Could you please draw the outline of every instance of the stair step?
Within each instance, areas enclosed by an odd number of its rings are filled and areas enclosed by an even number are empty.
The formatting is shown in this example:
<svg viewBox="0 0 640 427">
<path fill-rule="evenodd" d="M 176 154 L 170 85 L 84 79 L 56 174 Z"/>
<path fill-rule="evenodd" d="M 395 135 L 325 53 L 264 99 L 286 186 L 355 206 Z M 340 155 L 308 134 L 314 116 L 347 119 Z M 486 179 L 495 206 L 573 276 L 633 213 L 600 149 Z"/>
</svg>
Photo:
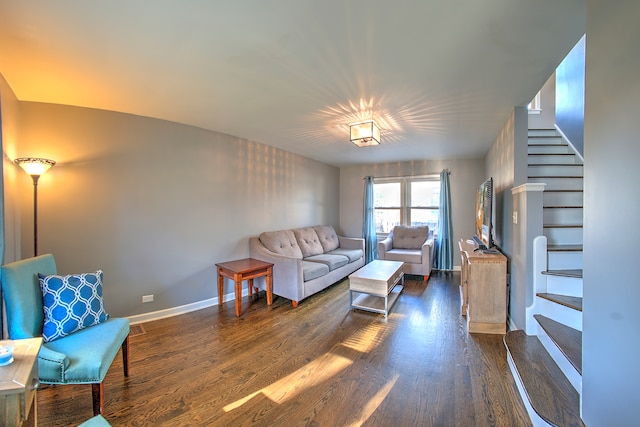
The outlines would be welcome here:
<svg viewBox="0 0 640 427">
<path fill-rule="evenodd" d="M 527 151 L 529 155 L 542 154 L 566 154 L 575 155 L 571 149 L 568 144 L 553 144 L 540 143 L 536 144 L 529 144 Z"/>
<path fill-rule="evenodd" d="M 537 296 L 567 307 L 582 312 L 582 298 L 578 297 L 563 295 L 547 293 L 536 293 Z"/>
<path fill-rule="evenodd" d="M 581 269 L 561 269 L 557 270 L 553 270 L 543 271 L 542 274 L 547 275 L 566 277 L 582 278 L 583 276 L 583 270 Z"/>
<path fill-rule="evenodd" d="M 556 129 L 554 128 L 535 128 L 531 129 L 528 129 L 528 136 L 531 137 L 559 137 L 559 135 Z"/>
<path fill-rule="evenodd" d="M 552 245 L 548 245 L 547 247 L 547 251 L 550 252 L 582 252 L 583 250 L 583 245 L 581 244 L 564 244 L 566 245 L 558 244 L 554 244 Z"/>
<path fill-rule="evenodd" d="M 534 315 L 534 317 L 554 343 L 560 350 L 575 369 L 582 375 L 582 332 L 542 315 Z"/>
<path fill-rule="evenodd" d="M 534 176 L 530 176 L 528 181 L 532 183 L 545 183 L 545 191 L 557 191 L 561 190 L 570 191 L 579 191 L 583 190 L 583 179 L 581 176 L 573 177 L 554 177 L 548 176 L 544 177 Z"/>
<path fill-rule="evenodd" d="M 583 206 L 583 197 L 584 193 L 583 190 L 556 191 L 545 188 L 545 191 L 543 193 L 543 207 L 557 206 L 561 205 L 566 204 L 573 206 Z"/>
<path fill-rule="evenodd" d="M 505 336 L 504 342 L 532 408 L 542 419 L 554 426 L 584 426 L 580 416 L 580 398 L 578 393 L 555 363 L 538 338 L 534 336 L 527 336 L 523 330 L 509 331 Z"/>
</svg>

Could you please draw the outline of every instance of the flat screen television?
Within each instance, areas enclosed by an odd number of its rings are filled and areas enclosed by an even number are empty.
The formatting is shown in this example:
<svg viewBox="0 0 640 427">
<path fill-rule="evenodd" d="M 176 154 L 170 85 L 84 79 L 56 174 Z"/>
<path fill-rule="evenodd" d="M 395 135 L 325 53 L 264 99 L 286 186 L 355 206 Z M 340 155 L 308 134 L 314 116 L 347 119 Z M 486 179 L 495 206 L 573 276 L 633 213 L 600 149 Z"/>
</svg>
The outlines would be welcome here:
<svg viewBox="0 0 640 427">
<path fill-rule="evenodd" d="M 493 235 L 492 213 L 493 197 L 493 179 L 491 177 L 480 185 L 477 191 L 476 200 L 475 234 L 474 239 L 481 250 L 490 249 L 494 246 L 492 235 Z"/>
</svg>

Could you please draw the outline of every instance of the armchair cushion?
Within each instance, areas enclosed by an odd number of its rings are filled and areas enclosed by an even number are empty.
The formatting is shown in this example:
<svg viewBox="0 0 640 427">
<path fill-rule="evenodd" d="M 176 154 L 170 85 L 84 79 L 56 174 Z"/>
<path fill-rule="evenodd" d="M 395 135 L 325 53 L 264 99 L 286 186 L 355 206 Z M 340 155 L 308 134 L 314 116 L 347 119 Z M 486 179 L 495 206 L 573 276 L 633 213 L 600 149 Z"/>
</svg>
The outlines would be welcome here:
<svg viewBox="0 0 640 427">
<path fill-rule="evenodd" d="M 129 320 L 125 318 L 112 318 L 100 324 L 85 328 L 67 336 L 51 341 L 41 348 L 38 359 L 38 369 L 40 381 L 47 383 L 97 383 L 102 382 L 121 345 L 129 333 Z"/>
<path fill-rule="evenodd" d="M 105 311 L 103 302 L 102 287 L 103 272 L 99 270 L 94 273 L 86 273 L 62 276 L 58 275 L 44 275 L 40 273 L 38 275 L 43 297 L 44 322 L 42 335 L 44 342 L 49 342 L 73 333 L 81 329 L 107 321 L 108 315 Z"/>
<path fill-rule="evenodd" d="M 396 226 L 393 230 L 393 249 L 420 249 L 427 239 L 429 232 L 428 226 Z"/>
</svg>

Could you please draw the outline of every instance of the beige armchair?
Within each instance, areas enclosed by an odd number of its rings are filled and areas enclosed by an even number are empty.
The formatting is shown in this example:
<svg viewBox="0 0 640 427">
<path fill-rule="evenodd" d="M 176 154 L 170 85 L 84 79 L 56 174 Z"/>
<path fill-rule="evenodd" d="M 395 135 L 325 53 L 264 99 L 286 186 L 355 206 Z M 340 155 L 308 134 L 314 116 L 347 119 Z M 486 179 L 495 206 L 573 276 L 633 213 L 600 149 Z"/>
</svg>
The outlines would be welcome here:
<svg viewBox="0 0 640 427">
<path fill-rule="evenodd" d="M 405 263 L 404 270 L 405 274 L 423 275 L 425 283 L 428 279 L 432 268 L 434 253 L 434 244 L 433 233 L 430 233 L 428 226 L 396 226 L 383 241 L 378 242 L 378 260 L 402 261 Z"/>
</svg>

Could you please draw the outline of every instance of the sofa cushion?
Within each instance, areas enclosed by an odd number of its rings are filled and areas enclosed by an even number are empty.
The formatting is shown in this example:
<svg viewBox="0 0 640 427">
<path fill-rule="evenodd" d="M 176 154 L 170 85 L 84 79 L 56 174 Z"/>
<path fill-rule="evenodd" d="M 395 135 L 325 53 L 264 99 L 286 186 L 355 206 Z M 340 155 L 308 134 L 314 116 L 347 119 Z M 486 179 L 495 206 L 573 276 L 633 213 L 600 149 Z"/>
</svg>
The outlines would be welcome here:
<svg viewBox="0 0 640 427">
<path fill-rule="evenodd" d="M 422 264 L 422 251 L 419 249 L 395 249 L 395 248 L 386 252 L 384 260 L 395 261 L 399 261 L 418 264 Z"/>
<path fill-rule="evenodd" d="M 364 256 L 364 252 L 360 249 L 351 249 L 339 248 L 326 253 L 328 254 L 337 255 L 341 255 L 346 256 L 349 260 L 349 262 L 353 262 L 356 261 Z"/>
<path fill-rule="evenodd" d="M 301 250 L 303 257 L 305 257 L 322 254 L 324 251 L 317 234 L 313 227 L 302 228 L 294 229 L 293 232 L 297 240 L 299 246 Z"/>
<path fill-rule="evenodd" d="M 58 275 L 48 275 L 38 274 L 40 286 L 42 291 L 44 312 L 43 341 L 48 342 L 73 333 L 81 329 L 101 323 L 107 320 L 108 316 L 104 308 L 102 290 L 103 271 L 99 270 L 94 273 L 87 273 L 62 276 Z"/>
<path fill-rule="evenodd" d="M 337 234 L 332 226 L 321 225 L 313 227 L 315 230 L 325 253 L 333 250 L 339 248 L 339 240 Z"/>
<path fill-rule="evenodd" d="M 329 267 L 325 264 L 317 262 L 303 261 L 302 260 L 303 274 L 303 281 L 307 281 L 315 279 L 329 273 Z"/>
<path fill-rule="evenodd" d="M 331 254 L 322 254 L 318 255 L 314 255 L 309 257 L 304 257 L 304 261 L 317 262 L 324 264 L 328 266 L 330 271 L 332 271 L 345 265 L 349 262 L 349 258 L 345 256 L 341 255 Z"/>
<path fill-rule="evenodd" d="M 393 248 L 404 249 L 420 249 L 428 237 L 428 226 L 396 226 L 393 230 Z"/>
<path fill-rule="evenodd" d="M 282 231 L 264 232 L 260 234 L 259 239 L 264 246 L 270 251 L 278 254 L 300 259 L 303 257 L 300 247 L 299 247 L 295 236 L 292 230 L 280 230 Z"/>
</svg>

